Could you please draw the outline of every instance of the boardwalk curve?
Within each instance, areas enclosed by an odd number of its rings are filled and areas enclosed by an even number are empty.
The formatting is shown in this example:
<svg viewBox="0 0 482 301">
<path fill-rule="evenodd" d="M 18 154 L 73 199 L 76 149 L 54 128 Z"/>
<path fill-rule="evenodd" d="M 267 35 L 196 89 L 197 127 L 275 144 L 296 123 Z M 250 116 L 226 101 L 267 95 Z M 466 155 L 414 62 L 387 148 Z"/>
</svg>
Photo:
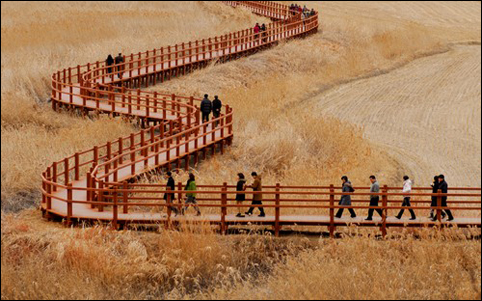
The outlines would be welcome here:
<svg viewBox="0 0 482 301">
<path fill-rule="evenodd" d="M 275 45 L 283 40 L 305 36 L 318 31 L 318 13 L 305 17 L 301 12 L 291 12 L 288 6 L 267 1 L 223 1 L 228 5 L 249 10 L 256 14 L 271 18 L 272 23 L 267 24 L 267 30 L 261 35 L 249 29 L 201 40 L 189 42 L 124 56 L 124 62 L 116 66 L 106 66 L 104 62 L 96 62 L 64 69 L 52 75 L 52 108 L 57 111 L 67 110 L 77 110 L 83 114 L 102 113 L 137 120 L 144 127 L 141 131 L 73 155 L 51 164 L 42 174 L 42 199 L 41 208 L 45 218 L 63 218 L 67 224 L 82 221 L 98 221 L 110 223 L 116 228 L 119 224 L 136 223 L 161 223 L 169 226 L 186 218 L 171 216 L 171 205 L 179 206 L 175 200 L 168 200 L 167 205 L 159 195 L 166 188 L 161 185 L 142 185 L 131 182 L 139 176 L 155 169 L 176 167 L 189 169 L 190 163 L 196 164 L 209 153 L 224 152 L 225 147 L 233 143 L 233 110 L 227 105 L 223 107 L 221 116 L 206 123 L 201 122 L 199 107 L 200 98 L 144 91 L 140 88 L 158 84 L 201 68 L 214 61 L 224 63 Z M 237 219 L 228 214 L 228 208 L 237 206 L 227 203 L 233 199 L 232 187 L 225 184 L 198 187 L 206 198 L 199 201 L 216 202 L 200 205 L 219 212 L 190 219 L 220 225 L 223 233 L 231 224 L 256 223 L 273 225 L 277 235 L 282 225 L 327 225 L 333 235 L 335 227 L 351 223 L 383 227 L 384 234 L 388 226 L 412 226 L 431 225 L 436 223 L 424 220 L 409 223 L 391 220 L 385 216 L 367 224 L 360 220 L 334 220 L 333 211 L 338 208 L 333 199 L 340 194 L 334 187 L 292 187 L 279 185 L 267 188 L 265 200 L 274 204 L 265 206 L 273 209 L 273 215 L 263 219 L 259 218 Z M 479 218 L 459 219 L 455 225 L 480 227 L 480 199 L 480 189 L 458 188 L 459 193 L 451 196 L 471 199 L 462 202 L 464 210 L 479 211 Z M 327 211 L 326 215 L 313 216 L 299 215 L 281 216 L 281 208 L 313 208 Z M 385 211 L 398 208 L 394 199 L 395 206 L 390 207 L 388 197 L 398 196 L 387 189 L 383 194 Z M 310 205 L 292 204 L 297 201 L 308 202 L 300 196 L 315 196 L 321 204 Z M 133 209 L 140 208 L 166 207 L 167 213 Z M 180 186 L 176 193 L 178 202 L 183 199 L 184 192 Z M 300 199 L 283 199 L 283 195 L 296 196 Z M 420 197 L 429 197 L 429 194 L 420 192 Z"/>
</svg>

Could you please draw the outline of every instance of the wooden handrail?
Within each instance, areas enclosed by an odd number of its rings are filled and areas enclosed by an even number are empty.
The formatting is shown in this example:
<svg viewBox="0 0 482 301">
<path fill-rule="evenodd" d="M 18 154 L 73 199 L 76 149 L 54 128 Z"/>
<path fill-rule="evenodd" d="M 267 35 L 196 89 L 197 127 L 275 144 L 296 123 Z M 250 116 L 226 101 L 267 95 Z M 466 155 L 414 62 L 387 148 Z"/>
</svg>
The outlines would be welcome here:
<svg viewBox="0 0 482 301">
<path fill-rule="evenodd" d="M 274 45 L 279 41 L 318 32 L 318 12 L 303 19 L 302 13 L 290 11 L 289 6 L 267 1 L 223 1 L 227 5 L 246 8 L 259 15 L 270 18 L 275 21 L 268 23 L 266 32 L 255 33 L 253 28 L 238 31 L 219 36 L 169 46 L 123 56 L 123 63 L 108 66 L 103 62 L 90 63 L 60 70 L 52 74 L 52 106 L 55 111 L 61 106 L 80 109 L 85 112 L 94 111 L 140 119 L 146 128 L 130 135 L 74 154 L 53 163 L 42 174 L 42 208 L 46 213 L 64 218 L 69 225 L 75 220 L 108 220 L 114 226 L 134 220 L 140 216 L 133 208 L 167 207 L 166 228 L 175 221 L 171 210 L 186 194 L 180 182 L 175 190 L 170 191 L 166 201 L 160 200 L 159 195 L 166 192 L 165 185 L 129 183 L 127 181 L 155 168 L 164 167 L 170 168 L 175 163 L 179 169 L 183 159 L 187 169 L 192 155 L 197 163 L 201 151 L 205 157 L 207 150 L 219 145 L 220 153 L 224 151 L 225 144 L 230 144 L 233 137 L 234 110 L 225 104 L 221 116 L 204 123 L 200 122 L 199 98 L 163 92 L 143 91 L 141 87 L 159 83 L 184 74 L 194 66 L 204 67 L 209 61 L 222 62 Z M 264 202 L 263 207 L 274 209 L 273 225 L 277 236 L 283 224 L 301 222 L 297 220 L 286 221 L 288 208 L 329 210 L 328 222 L 320 221 L 316 223 L 329 226 L 331 236 L 340 224 L 334 217 L 335 209 L 348 207 L 338 205 L 336 198 L 346 195 L 338 186 L 314 186 L 284 185 L 278 184 L 265 186 L 262 192 L 245 191 L 246 196 L 263 195 Z M 417 187 L 411 194 L 414 198 L 412 209 L 426 210 L 431 197 L 449 197 L 450 209 L 456 211 L 476 211 L 480 215 L 481 188 L 452 187 L 447 194 L 431 193 L 431 187 Z M 230 203 L 239 192 L 233 191 L 234 185 L 198 185 L 199 207 L 212 208 L 218 212 L 221 232 L 225 234 L 231 222 L 228 209 L 241 207 Z M 374 208 L 366 205 L 370 195 L 382 196 L 381 208 L 384 213 L 382 220 L 382 233 L 386 235 L 386 228 L 394 223 L 388 220 L 388 210 L 401 209 L 402 188 L 383 186 L 383 192 L 377 194 L 366 192 L 369 187 L 356 187 L 356 192 L 347 194 L 364 199 L 354 199 L 351 208 L 360 209 Z M 150 214 L 146 221 L 154 222 L 162 220 L 160 216 Z M 461 225 L 480 227 L 480 218 L 478 222 L 471 221 Z M 442 208 L 440 203 L 432 208 L 439 212 Z M 242 205 L 242 207 L 253 207 L 259 205 Z"/>
</svg>

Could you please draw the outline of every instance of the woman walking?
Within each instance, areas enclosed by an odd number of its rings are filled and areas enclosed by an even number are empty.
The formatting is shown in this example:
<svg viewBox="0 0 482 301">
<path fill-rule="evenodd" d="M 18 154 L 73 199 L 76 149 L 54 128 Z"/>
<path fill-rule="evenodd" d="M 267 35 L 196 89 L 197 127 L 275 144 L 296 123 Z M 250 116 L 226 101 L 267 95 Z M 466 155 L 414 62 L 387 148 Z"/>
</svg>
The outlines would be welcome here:
<svg viewBox="0 0 482 301">
<path fill-rule="evenodd" d="M 185 206 L 182 210 L 181 214 L 184 215 L 185 211 L 188 209 L 189 205 L 193 206 L 197 213 L 196 215 L 199 216 L 201 215 L 200 209 L 197 205 L 196 197 L 196 193 L 186 193 L 186 197 Z M 189 178 L 185 187 L 186 192 L 187 191 L 196 191 L 197 189 L 194 174 L 190 173 Z"/>
<path fill-rule="evenodd" d="M 243 173 L 238 173 L 238 180 L 236 188 L 237 193 L 238 192 L 244 192 L 246 188 L 246 181 L 245 177 Z M 236 203 L 238 206 L 242 205 L 243 201 L 245 201 L 246 198 L 244 193 L 239 193 L 237 194 L 236 195 Z M 235 216 L 239 218 L 244 218 L 245 216 L 242 212 L 243 207 L 238 207 L 238 214 Z"/>
</svg>

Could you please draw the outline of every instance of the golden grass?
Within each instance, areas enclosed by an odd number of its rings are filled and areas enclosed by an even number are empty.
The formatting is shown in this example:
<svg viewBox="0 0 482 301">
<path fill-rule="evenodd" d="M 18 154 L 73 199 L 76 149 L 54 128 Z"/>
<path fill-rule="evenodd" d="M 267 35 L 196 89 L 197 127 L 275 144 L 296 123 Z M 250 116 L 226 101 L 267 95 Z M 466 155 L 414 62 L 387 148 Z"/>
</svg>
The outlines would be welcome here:
<svg viewBox="0 0 482 301">
<path fill-rule="evenodd" d="M 338 241 L 243 236 L 223 237 L 214 234 L 207 228 L 195 231 L 149 233 L 132 231 L 112 232 L 104 228 L 70 229 L 41 220 L 38 212 L 29 209 L 17 214 L 4 214 L 4 210 L 13 211 L 39 203 L 40 172 L 50 163 L 78 151 L 132 132 L 136 128 L 115 119 L 86 120 L 66 114 L 52 113 L 48 104 L 50 74 L 58 69 L 104 58 L 107 53 L 136 52 L 244 28 L 265 19 L 212 2 L 176 3 L 45 3 L 41 4 L 2 2 L 2 73 L 1 78 L 2 162 L 2 254 L 1 289 L 2 299 L 115 298 L 153 299 L 158 298 L 235 298 L 262 299 L 313 298 L 342 299 L 398 298 L 415 299 L 455 298 L 480 299 L 480 241 L 466 240 L 463 232 L 416 232 L 424 239 L 418 240 L 409 230 L 384 242 L 363 236 L 364 231 L 346 229 L 347 239 Z M 195 169 L 199 184 L 232 183 L 237 172 L 261 171 L 265 184 L 337 184 L 341 174 L 348 174 L 357 185 L 368 185 L 367 176 L 375 172 L 384 184 L 398 184 L 407 167 L 364 138 L 363 130 L 333 118 L 322 118 L 306 112 L 305 105 L 310 98 L 340 84 L 390 71 L 418 57 L 446 50 L 451 42 L 480 41 L 480 4 L 440 4 L 434 16 L 424 3 L 412 14 L 413 3 L 366 3 L 308 2 L 323 12 L 321 32 L 306 39 L 283 43 L 275 48 L 229 64 L 213 66 L 153 88 L 184 94 L 219 94 L 222 100 L 235 108 L 235 141 L 227 154 L 207 160 Z M 347 238 L 353 231 L 362 237 Z"/>
<path fill-rule="evenodd" d="M 47 102 L 50 94 L 50 77 L 53 72 L 66 67 L 104 59 L 108 53 L 122 52 L 127 54 L 221 34 L 245 28 L 247 24 L 266 20 L 243 10 L 236 11 L 221 3 L 206 2 L 180 3 L 174 6 L 163 3 L 86 3 L 48 3 L 38 6 L 27 3 L 16 3 L 2 2 L 2 27 L 1 122 L 2 148 L 1 163 L 2 183 L 1 188 L 2 210 L 15 211 L 38 203 L 40 196 L 39 192 L 40 174 L 50 162 L 61 159 L 74 153 L 136 131 L 133 126 L 117 121 L 104 119 L 95 122 L 53 112 Z"/>
<path fill-rule="evenodd" d="M 392 299 L 436 299 L 440 300 L 455 299 L 480 299 L 481 294 L 480 279 L 480 258 L 481 252 L 480 243 L 476 241 L 456 241 L 424 238 L 422 242 L 409 237 L 399 240 L 382 242 L 371 239 L 357 237 L 335 242 L 321 241 L 315 250 L 304 251 L 299 255 L 288 259 L 286 263 L 278 264 L 270 277 L 261 277 L 261 280 L 247 281 L 232 289 L 228 286 L 224 286 L 211 292 L 197 295 L 194 298 L 221 299 L 283 299 L 318 300 L 322 299 L 339 300 L 371 299 L 375 300 Z"/>
<path fill-rule="evenodd" d="M 346 238 L 338 241 L 290 237 L 275 239 L 269 236 L 220 236 L 207 229 L 192 231 L 187 227 L 180 232 L 149 233 L 130 231 L 117 232 L 102 228 L 68 229 L 38 219 L 35 211 L 27 210 L 15 217 L 11 216 L 2 218 L 1 299 L 50 299 L 54 298 L 91 299 L 268 299 L 392 299 L 480 299 L 481 246 L 479 241 L 469 239 L 459 231 L 441 232 L 428 230 L 417 232 L 418 238 L 408 233 L 382 241 L 345 231 Z"/>
</svg>

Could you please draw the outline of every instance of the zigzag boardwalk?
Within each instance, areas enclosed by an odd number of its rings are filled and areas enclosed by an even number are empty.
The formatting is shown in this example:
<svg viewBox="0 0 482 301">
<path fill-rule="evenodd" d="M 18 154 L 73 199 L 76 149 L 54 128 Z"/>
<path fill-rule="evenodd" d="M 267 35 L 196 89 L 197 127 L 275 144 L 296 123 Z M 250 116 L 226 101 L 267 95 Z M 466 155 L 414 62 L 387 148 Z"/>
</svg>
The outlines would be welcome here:
<svg viewBox="0 0 482 301">
<path fill-rule="evenodd" d="M 336 227 L 354 223 L 364 226 L 380 227 L 384 235 L 388 227 L 442 225 L 439 206 L 437 223 L 424 219 L 408 222 L 387 218 L 389 210 L 400 208 L 401 194 L 389 192 L 399 188 L 385 187 L 382 195 L 384 216 L 373 221 L 334 219 L 335 199 L 342 194 L 333 187 L 311 187 L 269 186 L 262 192 L 268 217 L 235 218 L 227 209 L 238 206 L 228 203 L 234 199 L 235 193 L 225 182 L 222 186 L 199 186 L 200 206 L 206 212 L 200 217 L 174 217 L 171 213 L 171 206 L 179 206 L 185 193 L 180 185 L 175 192 L 177 200 L 164 201 L 162 196 L 166 186 L 158 184 L 141 184 L 131 183 L 139 176 L 151 170 L 185 166 L 187 170 L 191 163 L 197 164 L 201 156 L 205 158 L 207 153 L 223 152 L 226 145 L 230 145 L 233 138 L 233 109 L 224 105 L 221 117 L 201 124 L 197 98 L 143 91 L 139 88 L 159 83 L 203 67 L 212 61 L 227 62 L 275 45 L 282 40 L 304 36 L 316 32 L 318 28 L 318 14 L 305 18 L 299 13 L 292 13 L 287 6 L 265 1 L 224 1 L 228 5 L 250 9 L 254 13 L 270 18 L 275 22 L 268 24 L 265 34 L 257 34 L 250 29 L 198 41 L 190 42 L 125 56 L 124 62 L 116 66 L 106 66 L 102 61 L 57 71 L 52 77 L 52 106 L 54 110 L 75 109 L 86 115 L 94 112 L 138 120 L 145 128 L 139 132 L 76 154 L 53 163 L 42 174 L 42 212 L 48 218 L 62 218 L 69 224 L 82 221 L 98 221 L 110 223 L 116 228 L 119 224 L 135 223 L 164 224 L 168 227 L 183 220 L 219 224 L 222 233 L 226 232 L 229 225 L 253 223 L 274 226 L 276 236 L 283 225 L 307 225 L 328 226 L 332 236 Z M 450 191 L 451 209 L 457 212 L 466 211 L 476 211 L 479 218 L 459 218 L 450 224 L 462 227 L 480 227 L 480 188 L 457 188 Z M 415 209 L 428 209 L 417 205 L 429 203 L 430 193 L 416 193 Z M 353 208 L 366 209 L 369 207 L 355 204 L 369 202 L 365 200 L 355 200 Z M 358 192 L 353 194 L 367 198 L 368 192 Z M 297 214 L 285 215 L 287 207 Z M 165 206 L 167 213 L 160 212 Z M 442 194 L 437 194 L 440 203 Z"/>
</svg>

